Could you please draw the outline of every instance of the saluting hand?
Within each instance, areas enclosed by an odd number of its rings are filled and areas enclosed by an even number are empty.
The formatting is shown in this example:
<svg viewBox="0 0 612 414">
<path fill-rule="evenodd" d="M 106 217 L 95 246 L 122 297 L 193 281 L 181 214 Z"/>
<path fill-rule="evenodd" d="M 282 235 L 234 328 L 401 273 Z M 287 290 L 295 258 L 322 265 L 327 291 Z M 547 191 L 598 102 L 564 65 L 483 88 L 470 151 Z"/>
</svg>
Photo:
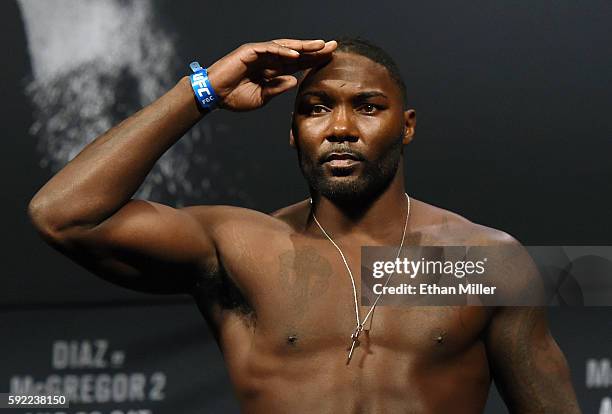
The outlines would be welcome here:
<svg viewBox="0 0 612 414">
<path fill-rule="evenodd" d="M 246 111 L 256 109 L 266 104 L 271 98 L 284 92 L 296 86 L 298 82 L 294 74 L 299 71 L 319 65 L 330 59 L 332 53 L 338 45 L 335 41 L 283 39 L 277 39 L 269 42 L 244 44 L 219 60 L 207 69 L 209 79 L 215 92 L 219 99 L 219 106 L 232 111 Z"/>
</svg>

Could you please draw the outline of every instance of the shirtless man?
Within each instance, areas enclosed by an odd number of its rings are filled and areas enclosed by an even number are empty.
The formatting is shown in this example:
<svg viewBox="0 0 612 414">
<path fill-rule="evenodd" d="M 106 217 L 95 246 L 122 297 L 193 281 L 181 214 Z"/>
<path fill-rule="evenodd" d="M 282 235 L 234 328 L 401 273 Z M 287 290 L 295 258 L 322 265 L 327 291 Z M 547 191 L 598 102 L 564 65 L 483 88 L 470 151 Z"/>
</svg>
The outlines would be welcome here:
<svg viewBox="0 0 612 414">
<path fill-rule="evenodd" d="M 223 109 L 234 111 L 254 110 L 299 83 L 294 73 L 305 71 L 296 98 L 290 138 L 311 191 L 312 206 L 308 199 L 270 214 L 229 206 L 193 206 L 177 209 L 149 201 L 130 199 L 160 156 L 206 114 L 197 104 L 188 77 L 183 78 L 168 93 L 93 141 L 42 188 L 30 202 L 29 213 L 34 226 L 53 247 L 102 278 L 125 287 L 147 292 L 192 294 L 217 339 L 244 413 L 481 413 L 493 378 L 512 413 L 579 413 L 565 359 L 548 330 L 545 314 L 542 308 L 438 307 L 379 306 L 347 365 L 347 347 L 356 324 L 353 294 L 347 270 L 339 253 L 314 220 L 312 214 L 343 252 L 359 286 L 360 245 L 399 245 L 409 206 L 404 187 L 403 148 L 415 135 L 415 111 L 406 108 L 405 87 L 393 62 L 379 49 L 361 41 L 332 42 L 282 39 L 243 45 L 210 66 L 207 73 Z M 448 211 L 411 199 L 404 245 L 467 244 L 517 245 L 517 241 L 503 232 L 478 225 Z M 362 318 L 370 308 L 361 306 Z"/>
</svg>

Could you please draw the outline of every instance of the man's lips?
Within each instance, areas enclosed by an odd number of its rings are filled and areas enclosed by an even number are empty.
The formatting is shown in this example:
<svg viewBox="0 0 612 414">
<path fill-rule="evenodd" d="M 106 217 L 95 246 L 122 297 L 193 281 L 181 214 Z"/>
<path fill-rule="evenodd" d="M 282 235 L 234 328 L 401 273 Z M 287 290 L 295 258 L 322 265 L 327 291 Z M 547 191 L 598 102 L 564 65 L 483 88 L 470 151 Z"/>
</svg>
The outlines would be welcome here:
<svg viewBox="0 0 612 414">
<path fill-rule="evenodd" d="M 333 159 L 329 161 L 326 162 L 330 167 L 335 168 L 345 168 L 350 167 L 359 163 L 360 161 L 354 159 L 350 159 L 346 158 L 348 159 Z"/>
<path fill-rule="evenodd" d="M 326 159 L 327 161 L 337 159 L 353 159 L 357 160 L 359 157 L 353 153 L 349 152 L 332 152 L 327 155 Z"/>
<path fill-rule="evenodd" d="M 358 158 L 355 154 L 347 152 L 332 152 L 327 156 L 326 161 L 328 161 L 338 159 L 352 159 L 357 160 Z"/>
<path fill-rule="evenodd" d="M 361 161 L 360 157 L 355 154 L 347 152 L 332 152 L 324 159 L 324 163 L 328 164 L 331 167 L 340 168 L 353 166 Z"/>
</svg>

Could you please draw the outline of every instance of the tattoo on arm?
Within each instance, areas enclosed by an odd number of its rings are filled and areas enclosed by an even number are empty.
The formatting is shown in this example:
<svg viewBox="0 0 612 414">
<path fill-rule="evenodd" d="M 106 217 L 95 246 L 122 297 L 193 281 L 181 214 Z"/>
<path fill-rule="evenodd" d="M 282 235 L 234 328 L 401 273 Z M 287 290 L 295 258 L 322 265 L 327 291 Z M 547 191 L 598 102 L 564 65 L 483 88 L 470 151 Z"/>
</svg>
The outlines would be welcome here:
<svg viewBox="0 0 612 414">
<path fill-rule="evenodd" d="M 511 412 L 530 413 L 580 413 L 565 358 L 549 332 L 546 321 L 545 309 L 525 307 L 523 308 L 501 308 L 493 318 L 488 332 L 487 347 L 496 383 Z"/>
</svg>

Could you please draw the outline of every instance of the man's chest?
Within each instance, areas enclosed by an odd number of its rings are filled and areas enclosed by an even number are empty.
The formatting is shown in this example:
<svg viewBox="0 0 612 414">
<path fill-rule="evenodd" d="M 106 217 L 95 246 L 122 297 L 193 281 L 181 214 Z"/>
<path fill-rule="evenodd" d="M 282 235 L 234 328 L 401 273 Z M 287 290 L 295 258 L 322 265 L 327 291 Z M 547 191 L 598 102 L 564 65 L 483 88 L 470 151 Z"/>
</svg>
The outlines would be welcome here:
<svg viewBox="0 0 612 414">
<path fill-rule="evenodd" d="M 226 253 L 223 264 L 225 275 L 252 309 L 257 327 L 256 334 L 261 336 L 260 340 L 280 350 L 316 349 L 327 344 L 335 346 L 348 346 L 351 342 L 350 337 L 357 324 L 355 293 L 359 304 L 361 295 L 360 246 L 342 246 L 344 260 L 339 252 L 325 240 L 313 240 L 297 237 L 270 237 L 257 243 L 251 240 L 233 244 L 235 251 Z M 485 328 L 490 315 L 489 309 L 478 307 L 444 307 L 440 306 L 424 307 L 378 305 L 364 325 L 365 330 L 360 339 L 362 346 L 372 345 L 399 351 L 412 350 L 422 355 L 429 353 L 433 356 L 456 352 L 477 340 Z M 361 323 L 371 310 L 371 306 L 358 306 Z"/>
</svg>

